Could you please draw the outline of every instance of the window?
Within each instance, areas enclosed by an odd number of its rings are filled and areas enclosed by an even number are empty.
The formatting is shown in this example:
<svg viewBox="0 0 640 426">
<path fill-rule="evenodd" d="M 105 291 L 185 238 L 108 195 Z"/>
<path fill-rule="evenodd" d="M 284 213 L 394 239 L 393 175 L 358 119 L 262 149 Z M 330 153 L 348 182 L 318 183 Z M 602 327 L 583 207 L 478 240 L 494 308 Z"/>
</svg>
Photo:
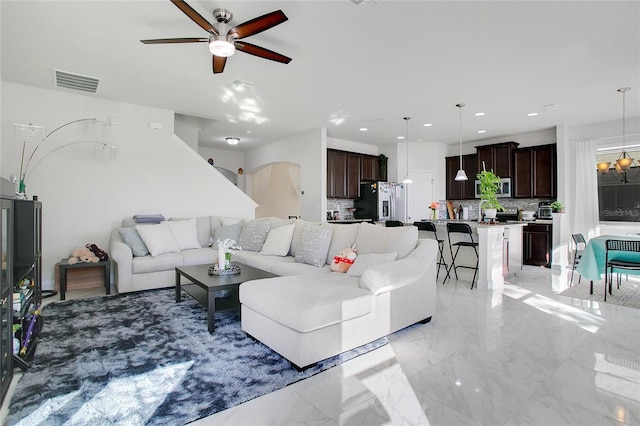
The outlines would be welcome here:
<svg viewBox="0 0 640 426">
<path fill-rule="evenodd" d="M 613 166 L 620 155 L 622 148 L 618 147 L 598 150 L 598 162 L 611 162 L 611 167 L 607 173 L 598 173 L 599 221 L 632 222 L 640 222 L 640 168 L 637 164 L 640 159 L 640 145 L 635 143 L 631 145 L 627 144 L 627 150 L 630 156 L 635 159 L 634 166 L 628 170 L 625 176 L 617 172 Z"/>
</svg>

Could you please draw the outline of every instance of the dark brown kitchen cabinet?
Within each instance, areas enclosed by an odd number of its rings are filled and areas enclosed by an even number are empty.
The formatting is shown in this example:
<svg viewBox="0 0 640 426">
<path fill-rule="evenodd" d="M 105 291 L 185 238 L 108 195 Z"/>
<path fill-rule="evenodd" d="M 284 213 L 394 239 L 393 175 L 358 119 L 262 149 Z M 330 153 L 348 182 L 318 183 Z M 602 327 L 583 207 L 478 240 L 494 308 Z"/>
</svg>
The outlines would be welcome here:
<svg viewBox="0 0 640 426">
<path fill-rule="evenodd" d="M 361 154 L 337 150 L 327 149 L 327 198 L 338 198 L 355 199 L 359 197 L 359 188 L 363 173 L 362 160 L 364 156 Z M 376 163 L 366 165 L 370 169 L 366 172 L 371 176 L 366 180 L 379 180 L 379 168 Z M 369 157 L 377 159 L 374 155 Z M 378 175 L 375 174 L 378 169 Z"/>
<path fill-rule="evenodd" d="M 378 156 L 368 155 L 361 155 L 361 169 L 360 180 L 361 182 L 374 181 L 386 181 L 386 174 L 383 176 L 380 169 L 380 161 Z"/>
<path fill-rule="evenodd" d="M 476 147 L 477 153 L 477 172 L 481 171 L 484 163 L 485 170 L 492 170 L 497 175 L 502 178 L 513 177 L 514 172 L 513 159 L 513 153 L 519 144 L 515 142 L 506 142 L 502 143 Z"/>
<path fill-rule="evenodd" d="M 527 225 L 523 230 L 523 263 L 527 265 L 543 266 L 549 268 L 551 264 L 552 238 L 552 224 L 540 224 L 536 223 Z"/>
<path fill-rule="evenodd" d="M 347 152 L 328 150 L 327 155 L 327 196 L 330 198 L 346 198 L 347 192 L 347 167 L 348 161 Z"/>
<path fill-rule="evenodd" d="M 455 177 L 459 168 L 459 156 L 445 158 L 446 182 L 446 198 L 449 200 L 454 200 L 471 199 L 475 198 L 475 182 L 477 171 L 477 154 L 469 154 L 463 156 L 463 168 L 467 174 L 468 180 L 466 181 L 455 181 Z"/>
<path fill-rule="evenodd" d="M 351 199 L 355 199 L 359 197 L 359 191 L 361 171 L 361 156 L 354 154 L 347 154 L 347 166 L 346 185 L 347 189 L 346 198 Z"/>
<path fill-rule="evenodd" d="M 513 185 L 515 198 L 552 198 L 556 197 L 557 180 L 556 153 L 556 144 L 543 145 L 516 149 L 513 153 L 514 177 Z"/>
</svg>

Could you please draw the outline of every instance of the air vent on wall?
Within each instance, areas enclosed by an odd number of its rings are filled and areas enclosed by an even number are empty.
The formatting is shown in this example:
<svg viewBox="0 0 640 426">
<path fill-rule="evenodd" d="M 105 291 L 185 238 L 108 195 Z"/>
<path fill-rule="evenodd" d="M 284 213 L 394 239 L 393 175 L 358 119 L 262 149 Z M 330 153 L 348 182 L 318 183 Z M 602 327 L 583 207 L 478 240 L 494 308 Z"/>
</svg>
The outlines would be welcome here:
<svg viewBox="0 0 640 426">
<path fill-rule="evenodd" d="M 54 76 L 55 86 L 64 88 L 92 93 L 96 93 L 99 80 L 99 78 L 77 74 L 54 69 Z"/>
</svg>

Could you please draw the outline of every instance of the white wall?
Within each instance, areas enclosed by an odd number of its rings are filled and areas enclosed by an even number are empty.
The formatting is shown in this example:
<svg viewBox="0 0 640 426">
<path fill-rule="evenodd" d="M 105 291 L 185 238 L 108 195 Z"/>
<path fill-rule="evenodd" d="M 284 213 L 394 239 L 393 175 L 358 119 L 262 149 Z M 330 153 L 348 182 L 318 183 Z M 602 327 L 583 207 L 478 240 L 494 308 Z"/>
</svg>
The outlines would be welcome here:
<svg viewBox="0 0 640 426">
<path fill-rule="evenodd" d="M 206 160 L 213 158 L 215 167 L 221 167 L 235 173 L 237 173 L 240 168 L 244 168 L 244 153 L 240 151 L 217 149 L 199 146 L 198 149 L 198 153 Z M 246 182 L 245 175 L 238 175 L 238 186 L 241 190 L 246 191 Z"/>
<path fill-rule="evenodd" d="M 342 150 L 352 152 L 371 155 L 378 155 L 380 154 L 378 146 L 352 141 L 327 137 L 327 148 Z"/>
<path fill-rule="evenodd" d="M 219 215 L 253 218 L 256 204 L 173 134 L 174 111 L 107 100 L 56 90 L 50 90 L 4 82 L 2 95 L 1 164 L 2 177 L 8 178 L 11 173 L 19 173 L 21 145 L 12 141 L 12 123 L 31 123 L 46 126 L 49 131 L 64 123 L 81 118 L 92 117 L 107 121 L 112 116 L 118 117 L 118 125 L 110 127 L 109 143 L 118 147 L 116 160 L 108 162 L 99 162 L 94 158 L 92 144 L 70 145 L 49 155 L 27 175 L 27 193 L 30 197 L 36 194 L 43 203 L 43 287 L 53 288 L 54 264 L 65 257 L 75 248 L 92 241 L 107 250 L 111 229 L 119 225 L 122 219 L 136 214 L 161 213 L 166 217 L 179 216 Z M 39 149 L 44 154 L 56 144 L 63 144 L 69 136 L 62 130 L 51 136 Z M 149 129 L 152 121 L 162 123 L 163 130 Z"/>
<path fill-rule="evenodd" d="M 247 175 L 247 192 L 251 188 L 252 184 L 250 175 L 264 165 L 280 162 L 288 162 L 300 165 L 300 187 L 301 191 L 300 206 L 300 214 L 302 219 L 310 221 L 321 221 L 326 220 L 325 214 L 327 205 L 326 194 L 326 154 L 327 144 L 326 127 L 312 130 L 250 150 L 245 153 L 245 175 Z"/>
</svg>

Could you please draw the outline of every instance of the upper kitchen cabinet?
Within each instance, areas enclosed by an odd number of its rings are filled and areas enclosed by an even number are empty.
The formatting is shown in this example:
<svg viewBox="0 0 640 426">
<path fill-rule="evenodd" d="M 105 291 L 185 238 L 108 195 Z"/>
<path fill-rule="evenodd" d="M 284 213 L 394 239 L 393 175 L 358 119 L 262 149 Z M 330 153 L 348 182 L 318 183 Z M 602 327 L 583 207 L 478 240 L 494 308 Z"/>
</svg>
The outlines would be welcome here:
<svg viewBox="0 0 640 426">
<path fill-rule="evenodd" d="M 557 193 L 557 189 L 556 144 L 545 145 L 515 149 L 513 153 L 514 179 L 513 185 L 515 198 L 555 198 Z"/>
<path fill-rule="evenodd" d="M 361 154 L 344 151 L 328 149 L 327 152 L 327 198 L 338 198 L 355 199 L 359 197 L 359 189 L 362 171 L 361 162 Z"/>
<path fill-rule="evenodd" d="M 367 155 L 362 154 L 361 157 L 361 169 L 360 180 L 361 182 L 372 181 L 386 181 L 386 173 L 383 174 L 381 170 L 380 160 L 379 156 Z"/>
<path fill-rule="evenodd" d="M 514 177 L 513 152 L 515 151 L 519 144 L 515 142 L 505 142 L 503 143 L 476 147 L 477 151 L 477 170 L 481 172 L 484 163 L 486 170 L 493 170 L 495 174 L 502 178 Z"/>
<path fill-rule="evenodd" d="M 475 183 L 476 175 L 478 171 L 477 166 L 477 155 L 475 154 L 463 155 L 463 168 L 467 174 L 468 180 L 466 181 L 455 181 L 455 177 L 459 168 L 459 156 L 449 157 L 445 157 L 446 181 L 446 199 L 451 200 L 473 199 L 475 196 Z"/>
</svg>

